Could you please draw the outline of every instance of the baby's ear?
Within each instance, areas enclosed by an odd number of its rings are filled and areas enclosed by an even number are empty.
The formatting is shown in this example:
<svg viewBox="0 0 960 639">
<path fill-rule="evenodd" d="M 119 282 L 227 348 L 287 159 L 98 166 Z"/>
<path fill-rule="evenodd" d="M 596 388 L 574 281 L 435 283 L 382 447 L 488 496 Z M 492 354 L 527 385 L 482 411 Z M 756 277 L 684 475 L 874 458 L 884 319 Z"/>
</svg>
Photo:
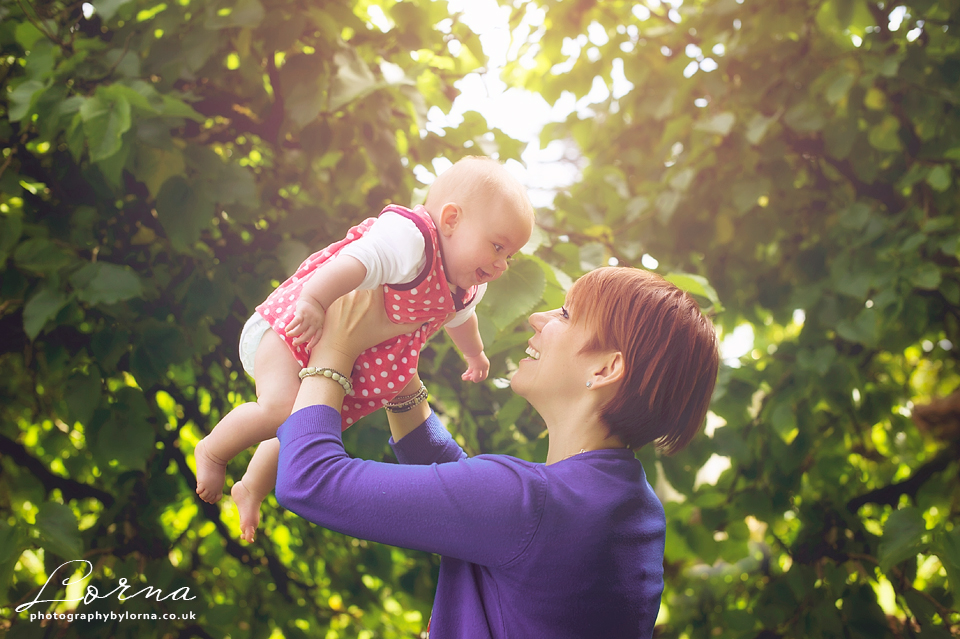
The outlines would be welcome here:
<svg viewBox="0 0 960 639">
<path fill-rule="evenodd" d="M 439 230 L 442 235 L 447 236 L 451 235 L 462 220 L 463 214 L 461 207 L 452 202 L 448 202 L 441 208 Z"/>
</svg>

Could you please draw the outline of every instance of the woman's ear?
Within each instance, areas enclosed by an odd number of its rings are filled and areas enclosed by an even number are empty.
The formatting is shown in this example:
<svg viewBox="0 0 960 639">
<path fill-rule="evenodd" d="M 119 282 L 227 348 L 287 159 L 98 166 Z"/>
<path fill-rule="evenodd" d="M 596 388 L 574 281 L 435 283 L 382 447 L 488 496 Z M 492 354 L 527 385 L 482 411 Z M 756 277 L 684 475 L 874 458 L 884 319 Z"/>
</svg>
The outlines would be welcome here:
<svg viewBox="0 0 960 639">
<path fill-rule="evenodd" d="M 461 207 L 451 201 L 442 206 L 440 213 L 438 230 L 443 236 L 448 237 L 450 236 L 463 219 L 463 213 Z"/>
<path fill-rule="evenodd" d="M 592 388 L 601 388 L 619 383 L 623 378 L 625 374 L 625 364 L 622 352 L 618 351 L 612 351 L 599 354 L 592 375 L 590 379 Z"/>
</svg>

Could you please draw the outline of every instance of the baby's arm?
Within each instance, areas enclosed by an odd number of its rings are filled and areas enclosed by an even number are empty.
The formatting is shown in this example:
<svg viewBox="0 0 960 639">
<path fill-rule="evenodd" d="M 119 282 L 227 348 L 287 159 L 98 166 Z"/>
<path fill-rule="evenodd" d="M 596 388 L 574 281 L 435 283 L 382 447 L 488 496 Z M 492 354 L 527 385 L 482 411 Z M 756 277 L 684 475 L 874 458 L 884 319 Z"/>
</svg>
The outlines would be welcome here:
<svg viewBox="0 0 960 639">
<path fill-rule="evenodd" d="M 456 327 L 445 327 L 448 333 L 465 358 L 468 364 L 468 370 L 461 376 L 464 381 L 480 382 L 486 379 L 489 369 L 489 361 L 483 351 L 483 344 L 479 333 L 477 315 L 473 314 L 465 321 Z"/>
<path fill-rule="evenodd" d="M 311 350 L 319 340 L 325 316 L 325 309 L 340 297 L 356 289 L 366 276 L 366 267 L 357 259 L 348 255 L 338 255 L 325 264 L 308 279 L 302 289 L 293 319 L 285 329 L 286 334 L 295 338 L 293 345 L 307 344 L 306 349 Z"/>
</svg>

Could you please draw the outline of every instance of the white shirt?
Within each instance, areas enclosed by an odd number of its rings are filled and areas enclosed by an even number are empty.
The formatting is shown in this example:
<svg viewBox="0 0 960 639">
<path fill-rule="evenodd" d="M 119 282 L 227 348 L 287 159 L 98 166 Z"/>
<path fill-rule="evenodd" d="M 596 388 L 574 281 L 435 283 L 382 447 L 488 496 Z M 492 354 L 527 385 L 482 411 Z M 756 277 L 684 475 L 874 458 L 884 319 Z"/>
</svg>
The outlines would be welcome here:
<svg viewBox="0 0 960 639">
<path fill-rule="evenodd" d="M 375 289 L 387 284 L 395 285 L 408 283 L 414 280 L 426 265 L 424 237 L 414 222 L 395 212 L 387 211 L 379 216 L 364 236 L 349 244 L 340 251 L 340 255 L 348 255 L 360 261 L 366 269 L 366 276 L 357 289 Z M 475 313 L 475 307 L 485 293 L 486 283 L 480 285 L 473 300 L 453 317 L 444 327 L 451 328 L 461 325 Z"/>
</svg>

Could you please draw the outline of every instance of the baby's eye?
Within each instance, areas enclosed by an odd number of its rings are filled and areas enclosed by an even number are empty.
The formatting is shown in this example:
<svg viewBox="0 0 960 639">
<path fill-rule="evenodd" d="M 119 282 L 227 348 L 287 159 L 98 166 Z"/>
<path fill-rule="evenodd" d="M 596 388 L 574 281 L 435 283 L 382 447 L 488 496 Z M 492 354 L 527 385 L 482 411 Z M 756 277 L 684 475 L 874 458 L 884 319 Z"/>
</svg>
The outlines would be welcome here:
<svg viewBox="0 0 960 639">
<path fill-rule="evenodd" d="M 499 253 L 503 250 L 504 250 L 504 247 L 502 245 L 498 244 L 495 243 L 494 246 L 496 252 Z"/>
</svg>

